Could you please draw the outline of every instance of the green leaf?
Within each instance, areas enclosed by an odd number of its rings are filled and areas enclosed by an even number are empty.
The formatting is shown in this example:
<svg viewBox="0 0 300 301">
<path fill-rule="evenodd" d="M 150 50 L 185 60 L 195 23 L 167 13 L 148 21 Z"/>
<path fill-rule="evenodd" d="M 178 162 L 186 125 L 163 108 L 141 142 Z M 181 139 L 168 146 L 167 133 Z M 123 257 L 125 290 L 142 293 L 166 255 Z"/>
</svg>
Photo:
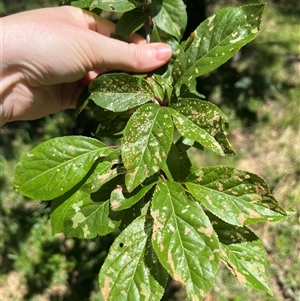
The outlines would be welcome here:
<svg viewBox="0 0 300 301">
<path fill-rule="evenodd" d="M 209 102 L 193 98 L 181 98 L 171 107 L 178 112 L 183 115 L 206 132 L 215 139 L 222 148 L 224 154 L 229 155 L 233 155 L 235 154 L 226 136 L 226 132 L 225 132 L 227 125 L 226 121 L 223 118 L 223 114 L 217 106 Z M 203 145 L 199 140 L 195 140 L 197 141 Z"/>
<path fill-rule="evenodd" d="M 146 246 L 144 258 L 145 259 L 145 263 L 151 274 L 160 285 L 164 288 L 167 286 L 167 282 L 169 278 L 169 274 L 161 264 L 153 247 L 152 242 L 149 238 L 148 240 Z M 151 227 L 152 229 L 152 225 L 151 223 Z"/>
<path fill-rule="evenodd" d="M 169 101 L 170 95 L 172 91 L 172 86 L 168 83 L 166 79 L 164 79 L 160 76 L 157 73 L 146 79 L 152 87 L 154 93 L 155 99 L 159 104 L 163 105 L 167 105 Z"/>
<path fill-rule="evenodd" d="M 127 120 L 119 116 L 118 116 L 113 119 L 112 120 L 100 123 L 95 132 L 93 135 L 94 136 L 100 139 L 102 139 L 105 137 L 118 138 L 122 136 L 122 132 L 127 124 Z"/>
<path fill-rule="evenodd" d="M 181 48 L 180 44 L 179 43 L 176 39 L 175 37 L 159 28 L 154 22 L 150 37 L 150 41 L 153 42 L 161 42 L 169 44 L 172 50 L 172 56 L 170 60 L 167 65 L 169 65 L 167 66 L 173 65 L 173 61 L 175 60 L 177 51 Z"/>
<path fill-rule="evenodd" d="M 102 194 L 101 197 L 102 202 L 94 202 L 95 200 L 94 194 L 90 194 L 94 186 L 90 186 L 92 182 L 90 181 L 86 181 L 90 183 L 85 184 L 67 199 L 60 197 L 54 200 L 51 206 L 52 210 L 51 215 L 52 233 L 54 234 L 62 232 L 69 237 L 77 237 L 83 239 L 89 239 L 94 238 L 97 234 L 101 235 L 105 235 L 114 231 L 118 226 L 120 222 L 113 221 L 109 216 L 109 194 Z M 99 194 L 95 196 L 99 197 Z"/>
<path fill-rule="evenodd" d="M 73 112 L 73 119 L 75 120 L 83 110 L 88 105 L 90 101 L 89 102 L 89 97 L 88 86 L 85 86 L 83 89 L 83 90 L 79 96 L 78 101 L 77 99 L 76 107 Z"/>
<path fill-rule="evenodd" d="M 183 145 L 177 145 L 177 142 L 176 145 L 172 143 L 167 160 L 167 165 L 171 173 L 174 180 L 181 181 L 185 180 L 185 179 L 190 173 L 190 171 L 191 163 L 187 153 L 188 147 L 185 148 Z"/>
<path fill-rule="evenodd" d="M 194 82 L 190 82 L 188 87 L 186 84 L 184 84 L 180 86 L 180 90 L 179 97 L 175 96 L 176 101 L 177 103 L 178 98 L 189 98 L 204 99 L 206 98 L 205 95 L 201 94 L 197 91 L 197 81 L 192 81 Z M 174 90 L 173 92 L 175 92 Z"/>
<path fill-rule="evenodd" d="M 99 162 L 88 179 L 85 182 L 82 186 L 81 189 L 85 189 L 89 192 L 93 192 L 98 189 L 105 183 L 106 183 L 107 179 L 112 174 L 114 173 L 115 169 L 111 169 L 113 164 L 112 162 L 104 161 L 103 162 Z"/>
<path fill-rule="evenodd" d="M 259 32 L 261 16 L 263 12 L 265 4 L 257 4 L 253 5 L 248 5 L 240 7 L 222 9 L 199 25 L 199 26 L 194 32 L 192 41 L 188 49 L 182 49 L 179 53 L 173 67 L 173 71 L 172 75 L 176 86 L 180 86 L 184 83 L 188 86 L 192 83 L 195 78 L 214 70 L 231 58 L 240 48 L 255 38 Z"/>
<path fill-rule="evenodd" d="M 109 74 L 104 74 L 98 77 L 91 83 L 89 87 L 90 97 L 97 105 L 108 110 L 115 112 L 123 112 L 129 109 L 133 108 L 150 101 L 154 94 L 148 82 L 138 77 L 131 76 L 127 74 L 123 73 L 111 73 Z"/>
<path fill-rule="evenodd" d="M 130 11 L 124 13 L 120 18 L 116 26 L 116 35 L 126 39 L 138 30 L 143 26 L 147 19 L 147 17 L 142 7 L 136 7 L 136 8 Z"/>
<path fill-rule="evenodd" d="M 91 3 L 95 0 L 74 0 L 76 1 L 71 1 L 71 5 L 76 7 L 85 8 L 89 8 Z M 60 4 L 69 4 L 70 0 L 63 0 L 61 1 L 62 3 Z"/>
<path fill-rule="evenodd" d="M 130 192 L 144 181 L 148 177 L 152 175 L 163 167 L 168 155 L 169 150 L 173 139 L 173 123 L 167 109 L 154 104 L 146 104 L 138 109 L 131 117 L 124 131 L 121 147 L 122 158 L 127 171 L 125 179 L 126 186 L 129 192 Z"/>
<path fill-rule="evenodd" d="M 62 200 L 60 197 L 56 199 L 51 202 L 51 213 L 50 218 L 52 231 L 52 235 L 54 235 L 58 233 L 63 233 L 63 224 L 66 213 L 68 209 L 74 202 L 74 198 L 78 198 L 73 193 L 69 198 L 65 199 Z M 75 192 L 76 195 L 79 192 Z"/>
<path fill-rule="evenodd" d="M 161 300 L 164 290 L 149 272 L 149 271 L 144 262 L 144 257 L 147 246 L 147 240 L 149 239 L 149 235 L 145 229 L 145 215 L 142 215 L 131 223 L 116 239 L 111 247 L 108 255 L 100 271 L 99 278 L 100 287 L 105 301 L 157 301 Z"/>
<path fill-rule="evenodd" d="M 132 193 L 128 194 L 127 192 L 124 197 L 123 189 L 122 187 L 118 187 L 112 191 L 111 196 L 111 209 L 114 211 L 119 211 L 130 208 L 133 205 L 142 199 L 145 195 L 156 183 L 157 182 L 153 182 L 153 183 L 143 187 L 137 191 L 138 192 L 134 191 Z"/>
<path fill-rule="evenodd" d="M 101 123 L 111 122 L 112 121 L 122 113 L 118 112 L 115 112 L 107 110 L 95 104 L 90 98 L 90 95 L 88 101 L 89 99 L 88 105 L 89 109 L 93 112 L 94 117 Z M 92 86 L 92 83 L 91 84 Z"/>
<path fill-rule="evenodd" d="M 287 218 L 285 211 L 279 205 L 271 194 L 267 185 L 261 178 L 254 174 L 229 167 L 218 166 L 212 167 L 202 168 L 195 173 L 194 179 L 189 179 L 186 185 L 190 193 L 210 211 L 221 219 L 232 225 L 241 226 L 252 223 L 263 221 L 277 221 Z"/>
<path fill-rule="evenodd" d="M 100 157 L 104 157 L 110 154 L 114 150 L 108 148 L 101 142 L 95 139 L 81 136 L 67 136 L 65 137 L 60 137 L 49 140 L 39 145 L 22 157 L 16 168 L 15 175 L 15 189 L 29 198 L 43 200 L 50 200 L 63 194 L 80 182 L 87 174 L 96 160 Z"/>
<path fill-rule="evenodd" d="M 193 121 L 192 121 L 182 114 L 171 108 L 168 109 L 173 118 L 173 121 L 179 133 L 184 137 L 198 142 L 205 147 L 213 151 L 222 156 L 226 155 L 223 150 L 221 146 L 214 136 L 206 129 L 200 127 Z"/>
<path fill-rule="evenodd" d="M 245 242 L 245 243 L 225 245 L 226 244 L 221 244 L 221 258 L 225 263 L 228 268 L 237 279 L 240 284 L 247 287 L 251 289 L 266 291 L 271 295 L 273 295 L 272 290 L 270 286 L 267 281 L 267 277 L 265 271 L 265 267 L 267 263 L 267 259 L 265 250 L 262 242 L 257 240 L 258 241 Z"/>
<path fill-rule="evenodd" d="M 51 213 L 50 217 L 51 221 L 53 235 L 57 233 L 63 232 L 63 224 L 67 210 L 76 200 L 78 198 L 76 192 L 79 190 L 74 187 L 74 192 L 70 190 L 70 195 L 63 195 L 53 200 L 51 204 Z M 99 162 L 93 171 L 84 183 L 79 189 L 89 193 L 93 192 L 96 188 L 97 191 L 105 182 L 107 175 L 112 173 L 115 170 L 111 170 L 112 163 L 107 161 Z"/>
<path fill-rule="evenodd" d="M 191 300 L 198 301 L 202 300 L 211 287 L 217 270 L 219 265 L 219 245 L 217 237 L 208 218 L 199 204 L 186 196 L 185 191 L 181 185 L 175 182 L 161 180 L 158 183 L 152 199 L 151 213 L 153 220 L 153 232 L 152 239 L 153 247 L 161 263 L 173 278 L 186 286 L 188 296 Z"/>
<path fill-rule="evenodd" d="M 93 8 L 98 8 L 102 9 L 106 11 L 117 12 L 123 12 L 131 10 L 135 8 L 136 7 L 143 5 L 143 0 L 104 0 L 106 1 L 100 0 L 90 0 L 91 4 L 90 5 L 90 10 L 95 9 Z"/>
<path fill-rule="evenodd" d="M 213 227 L 217 234 L 219 241 L 224 244 L 227 245 L 254 241 L 260 240 L 259 239 L 254 232 L 247 227 L 246 226 L 242 227 L 235 226 L 227 223 L 217 217 L 208 211 L 205 212 L 209 218 Z"/>
<path fill-rule="evenodd" d="M 179 40 L 181 39 L 186 27 L 187 23 L 187 19 L 186 8 L 182 0 L 152 0 L 150 7 L 151 14 L 155 24 L 161 29 L 165 32 L 170 34 L 174 36 Z"/>
<path fill-rule="evenodd" d="M 98 235 L 104 236 L 112 232 L 118 228 L 119 222 L 113 220 L 109 218 L 109 208 L 110 204 L 109 199 L 103 202 L 94 202 L 91 198 L 91 194 L 83 190 L 78 190 L 72 197 L 72 204 L 70 203 L 64 214 L 63 229 L 64 234 L 69 237 L 76 237 L 82 239 L 90 239 L 94 238 Z"/>
</svg>

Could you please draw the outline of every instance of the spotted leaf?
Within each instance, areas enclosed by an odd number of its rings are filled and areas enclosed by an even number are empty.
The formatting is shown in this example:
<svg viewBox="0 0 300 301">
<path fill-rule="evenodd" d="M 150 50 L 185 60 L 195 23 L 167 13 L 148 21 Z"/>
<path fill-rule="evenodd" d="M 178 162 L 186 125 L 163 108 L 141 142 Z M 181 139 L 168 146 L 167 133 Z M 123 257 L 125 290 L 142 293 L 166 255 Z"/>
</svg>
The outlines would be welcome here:
<svg viewBox="0 0 300 301">
<path fill-rule="evenodd" d="M 173 119 L 174 124 L 179 133 L 184 137 L 192 141 L 196 141 L 205 147 L 215 152 L 220 155 L 224 156 L 225 154 L 224 150 L 211 131 L 201 127 L 196 123 L 188 118 L 184 115 L 171 108 L 168 108 Z"/>
<path fill-rule="evenodd" d="M 242 227 L 235 226 L 227 223 L 220 219 L 216 216 L 206 210 L 205 212 L 206 214 L 209 218 L 217 235 L 220 242 L 226 245 L 233 244 L 255 241 L 259 240 L 255 233 L 246 226 Z"/>
<path fill-rule="evenodd" d="M 63 225 L 68 208 L 75 202 L 80 200 L 82 193 L 83 192 L 77 193 L 79 187 L 75 187 L 67 193 L 53 200 L 51 204 L 51 216 L 50 214 L 52 229 L 52 234 L 63 232 Z M 90 193 L 100 188 L 114 172 L 116 169 L 111 170 L 112 163 L 107 161 L 99 162 L 96 167 L 92 171 L 89 176 L 84 182 L 80 189 L 86 193 Z"/>
<path fill-rule="evenodd" d="M 286 218 L 287 214 L 279 205 L 273 196 L 272 196 L 268 187 L 264 180 L 254 174 L 229 167 L 219 166 L 203 168 L 195 172 L 194 176 L 187 180 L 186 186 L 191 194 L 210 211 L 221 219 L 230 224 L 240 226 L 261 221 L 278 221 Z"/>
<path fill-rule="evenodd" d="M 148 247 L 148 243 L 149 235 L 146 231 L 146 219 L 144 215 L 142 215 L 132 222 L 116 239 L 111 247 L 108 255 L 100 271 L 99 280 L 101 291 L 105 301 L 130 301 L 134 300 L 139 301 L 157 301 L 161 300 L 164 290 L 151 274 L 145 263 L 144 259 L 145 253 Z"/>
<path fill-rule="evenodd" d="M 103 1 L 97 0 L 77 0 L 75 3 L 75 7 L 79 5 L 76 5 L 76 2 L 85 2 L 89 1 L 90 2 L 89 6 L 83 6 L 85 7 L 89 7 L 90 11 L 96 8 L 99 8 L 107 11 L 116 12 L 123 12 L 131 10 L 135 8 L 136 7 L 143 5 L 143 0 L 129 0 L 131 1 L 125 0 L 107 0 Z M 75 1 L 72 1 L 72 5 L 74 5 L 73 2 Z"/>
<path fill-rule="evenodd" d="M 231 272 L 237 279 L 240 284 L 249 288 L 252 289 L 265 291 L 272 295 L 272 290 L 269 284 L 265 269 L 267 262 L 267 258 L 265 249 L 261 241 L 257 240 L 256 241 L 246 242 L 238 244 L 221 244 L 221 257 L 227 267 Z"/>
<path fill-rule="evenodd" d="M 141 78 L 122 73 L 114 74 L 111 73 L 102 75 L 94 80 L 89 86 L 90 98 L 92 100 L 99 106 L 105 109 L 115 112 L 123 112 L 143 104 L 151 100 L 151 99 L 154 94 L 150 85 L 147 81 Z"/>
<path fill-rule="evenodd" d="M 131 117 L 124 131 L 121 147 L 122 158 L 127 171 L 125 179 L 126 186 L 129 192 L 130 192 L 140 184 L 148 177 L 163 168 L 169 152 L 173 137 L 173 125 L 171 117 L 167 109 L 155 104 L 146 104 L 139 108 Z"/>
<path fill-rule="evenodd" d="M 68 201 L 68 205 L 65 209 L 63 221 L 63 233 L 68 237 L 75 237 L 83 239 L 90 239 L 94 238 L 98 235 L 104 236 L 116 230 L 119 224 L 120 223 L 109 218 L 109 199 L 103 202 L 94 202 L 91 197 L 91 194 L 86 191 L 82 190 L 78 190 L 71 198 L 72 199 Z"/>
<path fill-rule="evenodd" d="M 215 105 L 209 102 L 193 98 L 183 98 L 185 99 L 180 99 L 171 107 L 178 112 L 183 115 L 191 121 L 197 126 L 206 131 L 210 136 L 214 138 L 221 147 L 224 154 L 229 155 L 233 155 L 235 154 L 226 136 L 227 123 L 225 120 L 224 115 L 219 108 Z M 197 141 L 202 144 L 200 140 L 195 140 Z"/>
<path fill-rule="evenodd" d="M 199 25 L 193 33 L 192 37 L 188 40 L 186 46 L 181 49 L 174 64 L 172 75 L 174 79 L 175 86 L 179 86 L 183 84 L 190 86 L 195 78 L 214 70 L 231 58 L 240 48 L 255 38 L 259 32 L 261 16 L 264 9 L 264 4 L 257 4 L 253 5 L 247 5 L 239 7 L 222 9 Z"/>
<path fill-rule="evenodd" d="M 158 183 L 152 199 L 151 213 L 153 220 L 153 230 L 152 239 L 153 247 L 161 263 L 164 267 L 174 279 L 180 282 L 186 287 L 188 296 L 191 300 L 198 301 L 202 301 L 212 284 L 219 265 L 219 245 L 217 237 L 211 224 L 208 218 L 199 204 L 186 196 L 184 188 L 179 183 L 161 180 Z"/>
<path fill-rule="evenodd" d="M 119 211 L 130 208 L 133 205 L 142 199 L 145 195 L 156 183 L 157 182 L 154 182 L 150 184 L 143 187 L 137 191 L 134 190 L 131 194 L 125 193 L 123 191 L 122 187 L 118 187 L 112 191 L 111 196 L 111 209 L 114 211 Z"/>
<path fill-rule="evenodd" d="M 154 23 L 161 29 L 165 32 L 170 34 L 180 40 L 185 30 L 187 23 L 187 18 L 186 9 L 184 4 L 182 0 L 155 0 L 151 2 L 150 8 Z"/>
</svg>

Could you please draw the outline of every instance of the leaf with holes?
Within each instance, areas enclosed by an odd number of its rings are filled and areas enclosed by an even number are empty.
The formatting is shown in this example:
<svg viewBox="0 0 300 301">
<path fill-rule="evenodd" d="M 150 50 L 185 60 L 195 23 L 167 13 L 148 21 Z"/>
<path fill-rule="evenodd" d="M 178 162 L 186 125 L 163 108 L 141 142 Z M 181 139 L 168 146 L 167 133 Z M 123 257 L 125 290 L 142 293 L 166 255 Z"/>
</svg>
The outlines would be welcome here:
<svg viewBox="0 0 300 301">
<path fill-rule="evenodd" d="M 65 136 L 51 139 L 39 145 L 22 157 L 16 168 L 14 185 L 16 190 L 33 199 L 46 200 L 50 200 L 59 196 L 65 193 L 81 181 L 87 174 L 97 159 L 108 155 L 114 150 L 109 148 L 104 144 L 96 139 L 80 136 Z"/>
<path fill-rule="evenodd" d="M 221 244 L 221 257 L 225 264 L 232 273 L 237 279 L 241 285 L 245 286 L 251 289 L 266 291 L 271 295 L 273 294 L 270 285 L 268 284 L 267 277 L 265 269 L 267 262 L 267 258 L 265 250 L 263 245 L 261 241 L 257 240 L 257 241 L 246 242 L 238 244 Z"/>
<path fill-rule="evenodd" d="M 147 246 L 147 242 L 149 238 L 149 233 L 146 232 L 147 227 L 146 217 L 142 215 L 131 223 L 116 239 L 111 247 L 108 255 L 100 271 L 99 280 L 101 291 L 105 301 L 130 301 L 134 300 L 139 301 L 158 301 L 162 298 L 164 290 L 150 273 L 145 264 L 144 257 Z"/>
<path fill-rule="evenodd" d="M 261 178 L 254 174 L 229 167 L 218 166 L 216 167 L 209 167 L 200 169 L 196 171 L 194 176 L 187 180 L 186 186 L 191 194 L 210 211 L 217 216 L 228 223 L 233 225 L 240 226 L 261 221 L 279 221 L 287 217 L 286 212 L 280 207 L 271 194 L 267 184 Z M 271 199 L 273 202 L 269 205 Z"/>
<path fill-rule="evenodd" d="M 152 239 L 153 247 L 161 263 L 164 267 L 174 279 L 182 283 L 187 289 L 188 296 L 191 300 L 198 301 L 202 300 L 210 289 L 219 266 L 219 245 L 217 236 L 208 218 L 199 204 L 192 199 L 186 196 L 184 188 L 177 182 L 160 180 L 158 183 L 152 199 L 151 213 L 153 220 L 153 232 Z"/>
<path fill-rule="evenodd" d="M 224 156 L 225 154 L 221 145 L 211 133 L 205 129 L 200 127 L 194 122 L 182 114 L 171 108 L 167 108 L 172 116 L 174 124 L 180 135 L 193 141 L 197 141 L 206 148 L 210 149 L 220 155 Z"/>
<path fill-rule="evenodd" d="M 182 0 L 152 0 L 150 7 L 151 15 L 153 16 L 153 20 L 156 25 L 165 32 L 170 34 L 180 40 L 185 30 L 187 23 L 187 18 L 186 9 L 184 4 Z"/>
<path fill-rule="evenodd" d="M 179 86 L 185 83 L 189 87 L 195 78 L 214 70 L 231 58 L 241 47 L 248 43 L 256 37 L 259 31 L 261 18 L 265 4 L 256 4 L 254 5 L 247 5 L 240 7 L 222 9 L 199 25 L 190 39 L 190 45 L 183 48 L 179 53 L 173 67 L 172 77 L 174 78 L 175 86 Z"/>
<path fill-rule="evenodd" d="M 89 92 L 91 93 L 90 98 L 92 100 L 99 106 L 105 109 L 115 112 L 123 112 L 143 104 L 151 100 L 151 99 L 154 94 L 150 86 L 147 81 L 141 78 L 132 76 L 122 73 L 115 74 L 109 73 L 111 74 L 104 74 L 100 76 L 91 83 L 89 87 Z"/>
<path fill-rule="evenodd" d="M 136 111 L 129 120 L 129 121 L 124 131 L 121 147 L 122 158 L 126 169 L 127 170 L 125 180 L 126 186 L 129 192 L 130 192 L 144 181 L 148 177 L 152 175 L 163 167 L 169 152 L 173 137 L 173 125 L 171 117 L 167 109 L 155 104 L 145 104 Z"/>
<path fill-rule="evenodd" d="M 217 106 L 209 102 L 193 98 L 181 98 L 171 107 L 178 112 L 186 117 L 191 121 L 202 129 L 203 129 L 211 136 L 215 139 L 222 148 L 224 154 L 229 155 L 233 155 L 235 154 L 226 136 L 225 131 L 227 127 L 227 124 L 223 117 L 224 115 Z M 198 139 L 197 141 L 201 143 Z"/>
</svg>

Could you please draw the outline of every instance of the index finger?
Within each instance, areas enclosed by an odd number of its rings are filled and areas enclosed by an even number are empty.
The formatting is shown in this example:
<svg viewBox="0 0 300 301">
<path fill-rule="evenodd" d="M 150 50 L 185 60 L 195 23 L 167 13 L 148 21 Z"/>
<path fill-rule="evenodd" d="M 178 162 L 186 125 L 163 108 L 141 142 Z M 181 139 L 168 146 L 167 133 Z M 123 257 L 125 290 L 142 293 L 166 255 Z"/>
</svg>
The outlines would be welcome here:
<svg viewBox="0 0 300 301">
<path fill-rule="evenodd" d="M 112 34 L 115 34 L 115 30 L 116 26 L 114 23 L 91 12 L 86 11 L 82 9 L 83 16 L 87 26 L 89 29 L 99 33 L 108 37 L 111 37 Z M 137 44 L 146 44 L 146 40 L 141 36 L 138 34 L 134 33 L 133 35 L 128 38 L 128 42 L 131 42 Z"/>
</svg>

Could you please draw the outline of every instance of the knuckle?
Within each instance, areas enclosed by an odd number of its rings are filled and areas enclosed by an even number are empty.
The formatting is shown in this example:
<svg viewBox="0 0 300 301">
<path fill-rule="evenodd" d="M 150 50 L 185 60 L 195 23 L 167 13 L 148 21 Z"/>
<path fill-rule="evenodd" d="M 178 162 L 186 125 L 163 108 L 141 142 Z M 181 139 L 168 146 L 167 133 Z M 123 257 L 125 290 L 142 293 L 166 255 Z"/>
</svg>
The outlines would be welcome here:
<svg viewBox="0 0 300 301">
<path fill-rule="evenodd" d="M 139 70 L 143 67 L 144 63 L 144 59 L 143 54 L 142 47 L 140 47 L 134 44 L 128 44 L 129 50 L 129 58 L 130 62 L 129 62 L 133 70 Z"/>
</svg>

